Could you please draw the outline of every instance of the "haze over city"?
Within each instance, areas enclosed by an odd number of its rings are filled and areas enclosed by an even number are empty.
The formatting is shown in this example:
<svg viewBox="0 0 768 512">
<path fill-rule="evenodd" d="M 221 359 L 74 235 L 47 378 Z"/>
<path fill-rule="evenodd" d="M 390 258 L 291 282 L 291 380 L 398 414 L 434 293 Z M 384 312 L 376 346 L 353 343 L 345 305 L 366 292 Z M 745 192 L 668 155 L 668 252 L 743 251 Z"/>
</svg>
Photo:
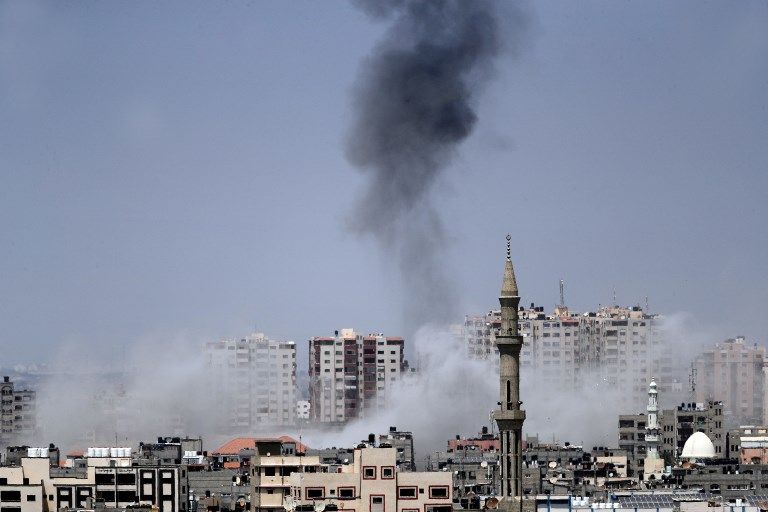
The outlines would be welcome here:
<svg viewBox="0 0 768 512">
<path fill-rule="evenodd" d="M 0 0 L 0 362 L 0 512 L 453 512 L 458 510 L 547 511 L 768 512 L 768 501 L 768 275 L 765 270 L 768 151 L 768 1 L 737 2 L 420 0 L 67 2 Z"/>
</svg>

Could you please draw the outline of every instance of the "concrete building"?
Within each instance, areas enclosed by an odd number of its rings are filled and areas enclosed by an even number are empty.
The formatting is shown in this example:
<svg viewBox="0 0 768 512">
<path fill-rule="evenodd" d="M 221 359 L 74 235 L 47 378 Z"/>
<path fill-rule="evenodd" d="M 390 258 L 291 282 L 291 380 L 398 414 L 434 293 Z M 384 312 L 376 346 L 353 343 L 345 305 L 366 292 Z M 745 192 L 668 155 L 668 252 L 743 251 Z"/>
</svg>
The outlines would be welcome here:
<svg viewBox="0 0 768 512">
<path fill-rule="evenodd" d="M 645 439 L 647 418 L 646 414 L 619 415 L 619 434 L 618 447 L 629 454 L 630 462 L 630 475 L 638 475 L 643 469 L 644 461 L 646 450 Z"/>
<path fill-rule="evenodd" d="M 270 427 L 295 425 L 296 419 L 296 349 L 294 341 L 272 341 L 260 332 L 241 339 L 227 339 L 205 345 L 205 359 L 219 414 L 226 430 L 234 432 L 257 431 Z"/>
<path fill-rule="evenodd" d="M 0 509 L 6 512 L 45 512 L 63 509 L 86 508 L 95 500 L 110 508 L 125 508 L 131 505 L 151 505 L 163 512 L 182 512 L 187 510 L 187 471 L 184 465 L 164 465 L 158 460 L 149 460 L 134 457 L 130 448 L 89 448 L 84 457 L 69 467 L 52 466 L 47 448 L 29 448 L 27 457 L 22 457 L 19 466 L 0 466 Z"/>
<path fill-rule="evenodd" d="M 501 508 L 510 510 L 520 504 L 523 496 L 522 481 L 522 429 L 526 414 L 521 408 L 520 391 L 520 353 L 523 343 L 523 338 L 518 329 L 518 306 L 520 299 L 511 258 L 510 241 L 511 237 L 507 234 L 507 252 L 502 285 L 499 300 L 501 308 L 500 326 L 495 335 L 495 341 L 499 356 L 499 375 L 500 381 L 499 408 L 492 413 L 498 427 L 501 448 L 500 453 L 500 490 Z"/>
<path fill-rule="evenodd" d="M 618 425 L 618 443 L 620 448 L 628 453 L 630 461 L 630 475 L 643 476 L 649 446 L 648 433 L 652 430 L 656 431 L 656 439 L 651 438 L 660 460 L 670 465 L 679 457 L 686 442 L 692 434 L 699 431 L 703 432 L 713 441 L 717 456 L 724 458 L 728 456 L 726 430 L 724 426 L 723 407 L 721 402 L 711 402 L 706 404 L 683 403 L 674 409 L 667 409 L 657 412 L 656 428 L 648 430 L 651 425 L 649 417 L 651 410 L 648 414 L 620 415 Z M 658 479 L 661 468 L 661 461 L 656 463 L 655 479 Z"/>
<path fill-rule="evenodd" d="M 677 376 L 688 373 L 685 368 L 678 368 L 677 361 L 669 356 L 671 348 L 665 337 L 662 316 L 648 313 L 639 307 L 601 307 L 596 312 L 574 313 L 563 305 L 556 307 L 553 313 L 545 313 L 543 307 L 533 304 L 519 311 L 519 329 L 524 341 L 520 358 L 521 370 L 527 378 L 539 385 L 549 386 L 553 391 L 571 390 L 583 385 L 593 385 L 598 382 L 608 390 L 617 390 L 626 410 L 641 410 L 645 408 L 647 383 L 655 376 L 659 390 L 673 403 L 682 397 L 683 388 Z M 497 352 L 494 346 L 495 334 L 501 324 L 500 310 L 491 310 L 486 315 L 466 317 L 461 332 L 467 344 L 468 356 L 477 359 L 495 359 Z"/>
<path fill-rule="evenodd" d="M 6 446 L 31 442 L 36 430 L 36 396 L 35 391 L 15 388 L 13 381 L 11 381 L 9 376 L 4 376 L 0 386 L 0 449 Z"/>
<path fill-rule="evenodd" d="M 380 447 L 390 447 L 396 449 L 396 466 L 398 471 L 416 471 L 416 466 L 414 456 L 414 445 L 412 432 L 408 431 L 399 431 L 396 426 L 391 426 L 386 434 L 380 434 L 378 437 L 378 443 Z"/>
<path fill-rule="evenodd" d="M 401 380 L 407 370 L 407 362 L 404 358 L 404 339 L 397 337 L 386 337 L 381 334 L 360 335 L 350 328 L 335 332 L 334 337 L 315 337 L 309 340 L 310 418 L 316 422 L 341 424 L 351 419 L 363 417 L 367 409 L 373 410 L 387 407 L 388 391 L 394 383 Z"/>
<path fill-rule="evenodd" d="M 284 481 L 290 485 L 290 498 L 285 506 L 289 510 L 319 510 L 318 504 L 327 510 L 352 510 L 363 512 L 453 512 L 452 472 L 401 472 L 396 469 L 397 454 L 395 448 L 382 448 L 367 447 L 355 449 L 353 463 L 321 471 L 294 471 Z"/>
<path fill-rule="evenodd" d="M 731 421 L 730 428 L 741 424 L 757 424 L 766 423 L 764 402 L 766 395 L 764 388 L 766 381 L 764 374 L 766 359 L 765 347 L 748 344 L 744 337 L 736 337 L 717 344 L 711 349 L 705 351 L 697 356 L 693 364 L 695 379 L 695 394 L 697 402 L 722 401 L 725 405 L 725 415 Z"/>
<path fill-rule="evenodd" d="M 696 432 L 703 432 L 714 444 L 716 456 L 723 459 L 726 455 L 727 441 L 726 434 L 727 430 L 724 424 L 724 407 L 722 402 L 712 402 L 703 403 L 684 403 L 674 409 L 664 409 L 661 414 L 661 442 L 660 447 L 662 456 L 668 461 L 672 461 L 680 455 L 687 439 Z"/>
</svg>

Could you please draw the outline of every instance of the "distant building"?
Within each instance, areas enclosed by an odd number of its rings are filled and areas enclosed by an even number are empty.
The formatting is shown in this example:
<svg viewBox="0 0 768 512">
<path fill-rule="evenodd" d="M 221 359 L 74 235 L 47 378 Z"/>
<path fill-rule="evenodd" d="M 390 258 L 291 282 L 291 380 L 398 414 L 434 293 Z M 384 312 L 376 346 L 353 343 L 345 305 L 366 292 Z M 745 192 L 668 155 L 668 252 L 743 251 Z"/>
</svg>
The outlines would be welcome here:
<svg viewBox="0 0 768 512">
<path fill-rule="evenodd" d="M 387 404 L 389 388 L 402 379 L 409 366 L 404 358 L 404 339 L 399 337 L 386 337 L 381 334 L 360 335 L 351 329 L 343 329 L 332 337 L 314 337 L 309 340 L 310 416 L 313 421 L 325 423 L 341 423 L 363 416 L 366 410 L 383 409 Z"/>
<path fill-rule="evenodd" d="M 13 381 L 11 381 L 9 376 L 4 376 L 0 388 L 0 447 L 31 442 L 36 430 L 36 391 L 15 388 Z"/>
<path fill-rule="evenodd" d="M 217 412 L 224 421 L 223 427 L 233 432 L 257 431 L 266 427 L 295 425 L 296 419 L 296 349 L 294 341 L 273 341 L 260 332 L 241 339 L 227 339 L 205 345 L 205 359 L 212 388 L 218 408 Z"/>
<path fill-rule="evenodd" d="M 408 431 L 400 431 L 393 425 L 386 434 L 380 434 L 378 437 L 379 447 L 390 447 L 396 449 L 396 466 L 399 471 L 416 471 L 416 466 L 414 458 L 414 445 L 412 432 Z"/>
<path fill-rule="evenodd" d="M 645 408 L 647 397 L 647 383 L 655 376 L 660 391 L 671 401 L 676 401 L 682 393 L 682 385 L 674 377 L 686 370 L 676 367 L 676 361 L 669 356 L 670 347 L 664 334 L 662 316 L 648 313 L 639 307 L 601 307 L 596 312 L 574 313 L 564 306 L 559 306 L 551 313 L 545 313 L 543 307 L 532 304 L 519 312 L 519 328 L 524 340 L 520 356 L 521 371 L 535 382 L 551 386 L 555 389 L 568 390 L 598 382 L 607 389 L 617 390 L 624 401 L 623 406 L 629 410 L 641 410 Z M 500 310 L 492 310 L 486 315 L 466 316 L 461 330 L 470 358 L 496 360 L 495 335 L 501 324 Z"/>
<path fill-rule="evenodd" d="M 764 402 L 766 395 L 764 388 L 766 381 L 764 374 L 766 367 L 766 347 L 748 344 L 744 337 L 736 337 L 717 344 L 711 349 L 705 351 L 696 358 L 693 364 L 695 371 L 695 393 L 697 402 L 723 401 L 726 409 L 725 413 L 734 426 L 741 424 L 757 424 L 766 423 Z"/>
</svg>

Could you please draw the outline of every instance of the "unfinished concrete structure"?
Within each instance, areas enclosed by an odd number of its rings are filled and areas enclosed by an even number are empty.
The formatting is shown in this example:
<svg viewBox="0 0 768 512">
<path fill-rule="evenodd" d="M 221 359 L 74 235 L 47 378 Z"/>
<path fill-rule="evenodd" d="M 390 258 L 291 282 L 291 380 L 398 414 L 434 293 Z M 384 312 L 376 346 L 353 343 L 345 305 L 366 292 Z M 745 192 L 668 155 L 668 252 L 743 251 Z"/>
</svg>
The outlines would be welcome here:
<svg viewBox="0 0 768 512">
<path fill-rule="evenodd" d="M 510 240 L 511 236 L 507 234 L 507 252 L 501 293 L 499 298 L 501 309 L 501 325 L 495 339 L 499 354 L 500 396 L 499 409 L 494 412 L 494 418 L 497 423 L 501 445 L 500 497 L 504 508 L 511 508 L 514 501 L 522 499 L 522 428 L 526 413 L 521 408 L 522 403 L 519 391 L 519 360 L 523 339 L 518 330 L 518 307 L 520 299 L 511 258 Z"/>
</svg>

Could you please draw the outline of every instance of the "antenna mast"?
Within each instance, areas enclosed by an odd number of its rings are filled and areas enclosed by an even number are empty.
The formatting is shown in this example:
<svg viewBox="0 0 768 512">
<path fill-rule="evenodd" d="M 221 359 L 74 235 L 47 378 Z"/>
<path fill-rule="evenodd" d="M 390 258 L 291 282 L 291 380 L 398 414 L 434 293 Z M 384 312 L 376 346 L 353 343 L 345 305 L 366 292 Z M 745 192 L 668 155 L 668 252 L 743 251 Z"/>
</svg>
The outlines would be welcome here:
<svg viewBox="0 0 768 512">
<path fill-rule="evenodd" d="M 565 307 L 564 294 L 564 280 L 560 279 L 559 285 L 560 299 L 560 305 L 561 307 Z"/>
<path fill-rule="evenodd" d="M 689 381 L 691 394 L 691 398 L 694 402 L 696 399 L 696 387 L 697 369 L 694 361 L 691 365 L 691 371 L 689 375 Z"/>
</svg>

